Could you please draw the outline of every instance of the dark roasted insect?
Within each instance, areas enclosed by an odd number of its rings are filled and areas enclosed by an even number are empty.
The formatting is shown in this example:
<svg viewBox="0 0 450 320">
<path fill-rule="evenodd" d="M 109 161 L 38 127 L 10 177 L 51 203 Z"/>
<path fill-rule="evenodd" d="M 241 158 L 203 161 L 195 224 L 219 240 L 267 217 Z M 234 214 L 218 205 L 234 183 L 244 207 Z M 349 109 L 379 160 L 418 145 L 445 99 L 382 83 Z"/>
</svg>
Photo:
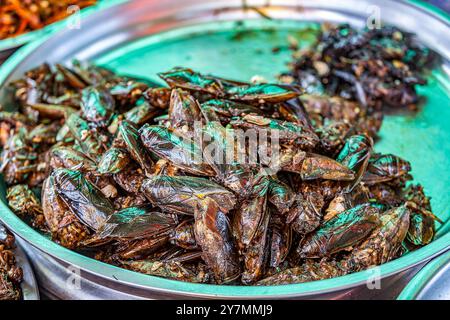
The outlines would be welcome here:
<svg viewBox="0 0 450 320">
<path fill-rule="evenodd" d="M 90 182 L 84 177 L 82 173 L 76 171 L 65 169 L 57 169 L 51 175 L 58 195 L 60 195 L 63 201 L 71 211 L 79 220 L 82 223 L 94 231 L 98 231 L 104 224 L 108 217 L 114 212 L 114 208 L 112 204 L 95 185 Z"/>
<path fill-rule="evenodd" d="M 62 146 L 57 147 L 53 148 L 49 151 L 50 155 L 50 165 L 52 169 L 63 168 L 75 170 L 83 172 L 95 171 L 96 167 L 95 162 L 90 159 L 83 153 L 73 148 Z"/>
<path fill-rule="evenodd" d="M 355 172 L 355 180 L 349 185 L 347 189 L 352 190 L 360 182 L 363 177 L 369 163 L 372 151 L 373 146 L 373 142 L 371 138 L 366 135 L 363 134 L 359 135 L 355 135 L 348 138 L 345 143 L 344 146 L 340 152 L 337 157 L 337 161 L 344 165 Z"/>
<path fill-rule="evenodd" d="M 245 83 L 232 81 L 220 78 L 200 74 L 190 69 L 184 68 L 176 68 L 166 72 L 158 74 L 162 79 L 166 81 L 171 88 L 180 88 L 191 91 L 198 92 L 196 91 L 202 92 L 216 96 L 224 96 L 227 89 L 241 85 L 245 85 Z"/>
<path fill-rule="evenodd" d="M 99 126 L 107 126 L 111 120 L 115 107 L 115 102 L 113 97 L 109 91 L 103 88 L 99 87 L 87 87 L 82 90 L 81 103 L 81 110 L 83 115 L 86 120 Z"/>
<path fill-rule="evenodd" d="M 232 281 L 239 277 L 241 272 L 237 252 L 232 239 L 229 220 L 226 214 L 216 202 L 208 197 L 204 201 L 199 202 L 196 208 L 194 216 L 195 220 L 194 229 L 195 237 L 198 244 L 202 249 L 202 257 L 214 273 L 215 279 L 218 283 L 224 283 Z"/>
<path fill-rule="evenodd" d="M 399 207 L 391 209 L 381 214 L 380 218 L 380 223 L 377 229 L 375 229 L 365 242 L 351 252 L 350 257 L 346 263 L 348 268 L 354 271 L 367 269 L 372 266 L 379 265 L 387 262 L 396 257 L 396 255 L 400 249 L 403 241 L 407 234 L 410 222 L 410 213 L 408 208 L 404 205 Z"/>
<path fill-rule="evenodd" d="M 150 126 L 147 124 L 140 129 L 140 135 L 144 146 L 152 153 L 159 157 L 167 160 L 181 169 L 195 175 L 200 175 L 211 176 L 214 174 L 212 169 L 209 165 L 202 162 L 202 150 L 196 141 L 184 136 L 180 133 L 160 126 Z"/>
<path fill-rule="evenodd" d="M 291 250 L 293 239 L 293 231 L 290 225 L 284 222 L 284 217 L 278 212 L 272 212 L 269 222 L 268 231 L 269 232 L 268 237 L 269 252 L 267 254 L 269 255 L 268 260 L 269 258 L 268 266 L 271 268 L 277 268 L 282 266 Z"/>
<path fill-rule="evenodd" d="M 206 269 L 204 265 L 199 264 L 198 266 L 194 265 L 188 265 L 173 261 L 162 261 L 140 260 L 121 261 L 122 267 L 142 273 L 150 275 L 158 276 L 183 281 L 198 283 L 208 283 L 212 281 L 212 276 Z"/>
<path fill-rule="evenodd" d="M 7 200 L 9 205 L 14 212 L 18 215 L 25 219 L 30 219 L 34 227 L 44 230 L 46 230 L 45 220 L 42 207 L 40 201 L 33 191 L 25 184 L 19 184 L 8 188 L 7 193 Z"/>
<path fill-rule="evenodd" d="M 378 154 L 374 154 L 369 161 L 367 171 L 362 180 L 367 184 L 374 184 L 382 182 L 390 181 L 401 177 L 406 175 L 411 169 L 410 163 L 396 156 L 390 154 L 384 155 Z"/>
<path fill-rule="evenodd" d="M 138 130 L 134 124 L 123 119 L 119 125 L 119 139 L 123 140 L 123 144 L 124 144 L 131 157 L 137 162 L 144 171 L 145 175 L 150 175 L 152 170 L 151 168 L 153 164 L 149 154 L 146 151 L 142 142 L 141 141 Z"/>
<path fill-rule="evenodd" d="M 114 251 L 111 259 L 115 260 L 142 258 L 147 256 L 166 246 L 169 242 L 169 236 L 180 237 L 181 231 L 176 229 L 177 222 L 175 216 L 155 211 L 150 204 L 145 205 L 130 207 L 117 211 L 108 217 L 106 221 L 101 228 L 92 239 L 88 240 L 85 244 L 94 245 L 109 243 L 114 243 Z"/>
<path fill-rule="evenodd" d="M 201 121 L 202 117 L 200 108 L 197 101 L 189 93 L 179 89 L 174 89 L 171 94 L 170 105 L 168 112 L 169 117 L 170 125 L 173 129 L 186 127 L 186 131 L 191 131 L 193 125 L 195 121 Z"/>
<path fill-rule="evenodd" d="M 17 132 L 8 139 L 7 143 L 2 151 L 2 165 L 0 170 L 3 174 L 6 183 L 11 184 L 21 183 L 27 180 L 31 174 L 37 167 L 36 161 L 37 159 L 37 154 L 27 142 L 27 130 L 24 128 L 20 128 Z"/>
<path fill-rule="evenodd" d="M 404 197 L 408 201 L 407 204 L 411 212 L 409 229 L 407 235 L 407 240 L 415 245 L 425 245 L 429 243 L 433 240 L 435 231 L 435 222 L 440 220 L 432 214 L 431 209 L 430 200 L 424 193 L 423 188 L 419 185 L 410 185 L 405 191 Z"/>
<path fill-rule="evenodd" d="M 287 214 L 286 222 L 298 233 L 303 235 L 311 232 L 315 230 L 320 224 L 322 217 L 322 209 L 324 205 L 324 199 L 322 195 L 314 191 L 309 192 L 297 194 L 295 198 L 292 206 Z"/>
<path fill-rule="evenodd" d="M 343 212 L 324 223 L 325 224 L 314 232 L 308 235 L 300 244 L 298 251 L 301 257 L 308 258 L 319 258 L 332 255 L 343 250 L 348 250 L 353 246 L 368 236 L 380 223 L 379 210 L 375 207 L 369 204 L 364 204 Z"/>
<path fill-rule="evenodd" d="M 291 122 L 284 122 L 279 120 L 267 118 L 258 115 L 248 114 L 238 120 L 232 120 L 230 124 L 234 127 L 248 129 L 252 128 L 257 130 L 266 129 L 264 130 L 270 129 L 270 135 L 277 135 L 277 136 L 281 143 L 289 143 L 297 145 L 304 150 L 309 150 L 315 147 L 318 141 L 318 139 L 314 132 L 310 132 L 309 129 Z"/>
<path fill-rule="evenodd" d="M 141 188 L 142 191 L 152 204 L 159 207 L 165 211 L 190 215 L 194 215 L 198 202 L 208 198 L 213 199 L 225 213 L 233 209 L 236 203 L 236 199 L 232 192 L 217 184 L 207 179 L 187 176 L 178 176 L 172 177 L 168 176 L 157 175 L 145 180 Z"/>
<path fill-rule="evenodd" d="M 220 99 L 211 99 L 201 104 L 201 108 L 204 110 L 210 109 L 217 113 L 219 116 L 223 116 L 225 122 L 227 118 L 236 117 L 242 117 L 248 114 L 264 115 L 262 110 L 252 105 L 238 102 L 230 100 Z"/>
</svg>

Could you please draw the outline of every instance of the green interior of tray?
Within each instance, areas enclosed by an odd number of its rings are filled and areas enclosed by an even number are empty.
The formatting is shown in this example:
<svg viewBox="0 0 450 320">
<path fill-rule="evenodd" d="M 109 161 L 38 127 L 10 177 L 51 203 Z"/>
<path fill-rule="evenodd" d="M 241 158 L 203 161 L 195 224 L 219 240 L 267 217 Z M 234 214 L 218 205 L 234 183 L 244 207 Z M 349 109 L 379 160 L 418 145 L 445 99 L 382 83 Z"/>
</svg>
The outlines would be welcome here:
<svg viewBox="0 0 450 320">
<path fill-rule="evenodd" d="M 186 66 L 202 72 L 239 80 L 248 80 L 256 74 L 270 81 L 276 81 L 276 75 L 286 69 L 292 53 L 288 50 L 288 37 L 296 39 L 300 45 L 307 45 L 313 41 L 319 29 L 319 24 L 293 21 L 282 21 L 254 20 L 256 21 L 211 23 L 178 29 L 141 39 L 116 49 L 98 58 L 96 62 L 120 73 L 146 78 L 162 83 L 156 73 L 178 66 Z M 424 99 L 419 111 L 414 113 L 402 113 L 386 116 L 380 134 L 381 139 L 376 143 L 376 150 L 385 153 L 393 153 L 411 161 L 412 171 L 415 181 L 423 185 L 427 194 L 432 197 L 432 209 L 442 220 L 447 221 L 450 214 L 450 175 L 448 171 L 450 164 L 450 97 L 448 93 L 449 83 L 448 75 L 440 70 L 435 70 L 430 74 L 428 84 L 418 89 Z M 448 223 L 443 226 L 438 224 L 439 235 L 446 233 L 450 227 Z"/>
</svg>

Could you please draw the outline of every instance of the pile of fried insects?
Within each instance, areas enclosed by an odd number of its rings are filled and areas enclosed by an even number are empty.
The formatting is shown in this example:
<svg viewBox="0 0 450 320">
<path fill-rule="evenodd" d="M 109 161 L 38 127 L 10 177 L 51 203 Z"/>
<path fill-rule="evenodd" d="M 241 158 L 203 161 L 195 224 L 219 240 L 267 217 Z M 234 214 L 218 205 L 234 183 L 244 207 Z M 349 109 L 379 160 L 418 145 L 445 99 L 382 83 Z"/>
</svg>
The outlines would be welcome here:
<svg viewBox="0 0 450 320">
<path fill-rule="evenodd" d="M 23 272 L 21 268 L 16 265 L 14 253 L 11 251 L 14 247 L 15 239 L 13 235 L 0 223 L 0 300 L 20 300 L 22 297 L 22 293 L 20 287 L 23 277 Z"/>
<path fill-rule="evenodd" d="M 0 39 L 4 39 L 17 36 L 32 31 L 40 29 L 47 25 L 63 19 L 76 11 L 95 4 L 97 0 L 0 0 Z"/>
<path fill-rule="evenodd" d="M 7 199 L 12 210 L 61 245 L 108 263 L 146 274 L 193 282 L 221 284 L 271 285 L 305 282 L 340 276 L 390 261 L 433 240 L 436 217 L 432 214 L 429 200 L 421 186 L 411 184 L 410 163 L 393 154 L 381 154 L 374 151 L 374 142 L 385 108 L 411 108 L 418 100 L 414 86 L 426 83 L 421 75 L 434 54 L 412 41 L 412 36 L 393 28 L 377 30 L 356 30 L 344 25 L 324 29 L 315 45 L 307 49 L 295 49 L 291 70 L 281 76 L 282 84 L 240 82 L 202 74 L 180 67 L 159 74 L 169 87 L 154 87 L 144 80 L 121 76 L 101 67 L 74 61 L 70 67 L 41 65 L 10 85 L 19 111 L 0 113 L 0 142 L 3 147 L 1 171 L 8 186 Z M 256 161 L 217 161 L 218 150 L 230 149 L 227 134 L 249 129 L 278 138 L 278 157 L 265 156 L 270 147 L 254 140 L 243 144 L 244 149 L 257 148 Z M 217 147 L 215 153 L 206 154 L 203 140 L 196 139 L 195 127 L 199 122 L 202 134 Z"/>
</svg>

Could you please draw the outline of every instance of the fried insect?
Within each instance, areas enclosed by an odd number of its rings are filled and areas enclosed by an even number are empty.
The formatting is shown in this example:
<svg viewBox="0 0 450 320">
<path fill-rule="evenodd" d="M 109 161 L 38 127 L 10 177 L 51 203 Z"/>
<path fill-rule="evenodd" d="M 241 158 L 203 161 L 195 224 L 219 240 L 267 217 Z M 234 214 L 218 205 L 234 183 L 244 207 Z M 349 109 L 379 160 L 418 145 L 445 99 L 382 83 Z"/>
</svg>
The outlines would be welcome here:
<svg viewBox="0 0 450 320">
<path fill-rule="evenodd" d="M 159 126 L 150 126 L 147 124 L 140 129 L 140 134 L 143 144 L 150 152 L 163 159 L 169 160 L 171 163 L 179 168 L 195 175 L 211 176 L 214 174 L 212 169 L 209 165 L 202 162 L 203 156 L 203 152 L 202 150 L 196 141 L 184 136 L 178 132 Z"/>
<path fill-rule="evenodd" d="M 378 111 L 383 104 L 394 108 L 410 106 L 416 104 L 418 100 L 415 85 L 422 85 L 426 83 L 420 72 L 436 60 L 436 54 L 416 41 L 413 34 L 403 32 L 395 27 L 384 27 L 371 30 L 367 29 L 360 30 L 350 27 L 347 23 L 335 26 L 324 28 L 315 45 L 303 52 L 291 65 L 292 69 L 288 75 L 301 85 L 305 85 L 307 92 L 325 92 L 359 102 L 363 107 Z"/>
<path fill-rule="evenodd" d="M 345 270 L 336 262 L 327 262 L 325 261 L 317 262 L 310 260 L 299 266 L 293 267 L 279 272 L 257 282 L 256 285 L 260 286 L 279 285 L 297 283 L 301 283 L 320 280 L 341 276 L 345 274 Z"/>
<path fill-rule="evenodd" d="M 348 268 L 354 271 L 364 270 L 372 266 L 380 265 L 389 261 L 396 257 L 397 252 L 399 251 L 408 231 L 410 222 L 410 210 L 404 205 L 399 207 L 391 209 L 383 213 L 380 218 L 380 225 L 369 237 L 365 242 L 351 252 L 350 257 L 346 263 Z"/>
<path fill-rule="evenodd" d="M 195 209 L 194 217 L 195 219 L 194 230 L 196 241 L 203 251 L 202 256 L 206 263 L 213 271 L 215 279 L 218 283 L 225 283 L 230 282 L 239 277 L 241 272 L 236 249 L 231 235 L 230 224 L 227 215 L 214 200 L 208 198 L 198 203 Z"/>
<path fill-rule="evenodd" d="M 89 229 L 80 221 L 72 210 L 64 201 L 58 191 L 57 188 L 54 176 L 49 176 L 44 183 L 42 194 L 42 206 L 47 225 L 49 227 L 53 240 L 68 248 L 77 248 L 81 243 L 83 241 L 89 237 L 90 233 Z"/>
<path fill-rule="evenodd" d="M 355 175 L 352 170 L 333 159 L 319 154 L 301 151 L 295 152 L 292 150 L 287 150 L 286 152 L 281 154 L 278 164 L 273 164 L 284 171 L 294 172 L 299 174 L 302 180 L 308 180 L 323 179 L 341 181 L 351 181 L 355 179 Z"/>
<path fill-rule="evenodd" d="M 151 203 L 165 211 L 182 214 L 193 215 L 199 202 L 205 199 L 211 199 L 215 201 L 222 211 L 227 212 L 233 209 L 236 203 L 236 198 L 233 193 L 221 186 L 207 179 L 203 178 L 186 176 L 177 176 L 173 177 L 167 176 L 157 175 L 145 180 L 142 185 L 141 190 Z"/>
<path fill-rule="evenodd" d="M 105 197 L 97 187 L 90 182 L 79 172 L 67 169 L 57 169 L 52 174 L 56 190 L 66 205 L 80 221 L 82 223 L 94 231 L 98 231 L 103 225 L 109 216 L 114 212 L 114 208 L 110 200 Z"/>
</svg>

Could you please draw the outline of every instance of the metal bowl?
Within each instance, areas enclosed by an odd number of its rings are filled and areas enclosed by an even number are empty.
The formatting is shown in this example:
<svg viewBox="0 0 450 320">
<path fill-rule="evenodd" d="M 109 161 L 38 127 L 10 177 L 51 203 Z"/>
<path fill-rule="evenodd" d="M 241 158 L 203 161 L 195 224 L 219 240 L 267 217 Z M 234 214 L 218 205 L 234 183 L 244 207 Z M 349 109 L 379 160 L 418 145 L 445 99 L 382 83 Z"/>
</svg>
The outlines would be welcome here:
<svg viewBox="0 0 450 320">
<path fill-rule="evenodd" d="M 274 55 L 272 47 L 285 47 L 287 34 L 293 33 L 305 42 L 314 30 L 314 23 L 319 21 L 346 22 L 361 26 L 376 7 L 381 8 L 381 18 L 386 22 L 416 33 L 420 40 L 440 53 L 443 58 L 443 65 L 431 74 L 429 85 L 419 90 L 428 99 L 422 110 L 415 116 L 394 115 L 386 117 L 381 132 L 381 140 L 376 147 L 380 152 L 392 152 L 412 161 L 413 174 L 431 196 L 434 211 L 445 221 L 449 220 L 450 196 L 445 191 L 450 183 L 450 177 L 447 170 L 450 165 L 450 140 L 449 75 L 450 43 L 445 35 L 450 34 L 450 20 L 448 16 L 417 1 L 369 0 L 323 0 L 305 1 L 274 0 L 260 10 L 276 19 L 265 20 L 256 10 L 242 8 L 241 0 L 211 1 L 189 0 L 182 1 L 168 0 L 164 1 L 134 1 L 125 3 L 94 13 L 83 19 L 80 31 L 61 28 L 19 50 L 0 68 L 0 101 L 4 101 L 5 85 L 31 68 L 44 62 L 69 62 L 73 58 L 92 60 L 126 74 L 158 80 L 154 72 L 171 68 L 176 65 L 186 65 L 202 71 L 239 79 L 247 79 L 256 73 L 273 80 L 274 74 L 283 70 L 290 54 L 286 49 Z M 59 246 L 32 229 L 18 218 L 1 201 L 0 217 L 18 236 L 24 239 L 43 291 L 52 297 L 65 298 L 115 299 L 196 297 L 223 298 L 395 298 L 405 283 L 417 272 L 417 268 L 428 260 L 444 251 L 450 244 L 450 223 L 440 226 L 435 240 L 427 246 L 377 268 L 336 278 L 308 283 L 263 287 L 241 286 L 223 286 L 187 283 L 139 274 L 99 262 Z M 268 1 L 247 1 L 248 6 L 263 6 Z"/>
<path fill-rule="evenodd" d="M 450 251 L 447 252 L 436 258 L 431 261 L 414 276 L 398 297 L 399 300 L 450 300 Z"/>
<path fill-rule="evenodd" d="M 9 56 L 15 49 L 25 44 L 35 41 L 48 34 L 63 27 L 68 26 L 66 18 L 48 25 L 40 29 L 24 33 L 15 37 L 8 38 L 0 40 L 0 61 L 5 57 Z M 85 8 L 80 11 L 80 18 L 82 18 L 89 14 L 99 10 L 101 10 L 113 4 L 109 1 L 100 0 L 97 4 Z M 127 0 L 123 0 L 123 2 Z"/>
</svg>

